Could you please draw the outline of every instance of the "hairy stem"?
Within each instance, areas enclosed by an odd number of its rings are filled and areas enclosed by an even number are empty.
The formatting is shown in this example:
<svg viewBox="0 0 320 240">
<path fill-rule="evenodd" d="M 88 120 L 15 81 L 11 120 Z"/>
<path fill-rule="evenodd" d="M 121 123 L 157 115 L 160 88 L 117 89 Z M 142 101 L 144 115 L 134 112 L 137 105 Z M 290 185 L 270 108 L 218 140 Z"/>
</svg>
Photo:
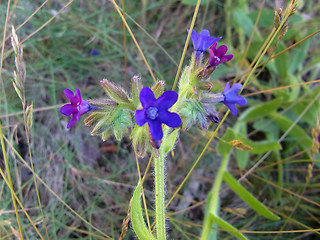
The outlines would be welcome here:
<svg viewBox="0 0 320 240">
<path fill-rule="evenodd" d="M 165 217 L 165 196 L 164 169 L 164 155 L 162 152 L 159 157 L 155 157 L 154 160 L 155 182 L 155 192 L 156 214 L 156 224 L 157 240 L 165 240 L 166 238 Z"/>
</svg>

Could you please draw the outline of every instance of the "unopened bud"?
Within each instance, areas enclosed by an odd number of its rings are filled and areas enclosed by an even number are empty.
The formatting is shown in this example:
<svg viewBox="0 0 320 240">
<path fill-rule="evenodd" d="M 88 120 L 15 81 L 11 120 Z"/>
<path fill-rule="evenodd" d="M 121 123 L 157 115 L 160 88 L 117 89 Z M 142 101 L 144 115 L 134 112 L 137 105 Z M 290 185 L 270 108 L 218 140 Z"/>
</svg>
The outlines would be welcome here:
<svg viewBox="0 0 320 240">
<path fill-rule="evenodd" d="M 117 106 L 118 105 L 115 101 L 108 99 L 100 99 L 96 100 L 87 100 L 87 101 L 90 105 L 92 107 L 96 106 L 100 108 L 113 108 Z M 91 110 L 96 110 L 94 109 L 93 109 Z"/>
<path fill-rule="evenodd" d="M 157 83 L 155 83 L 155 85 L 151 88 L 154 93 L 156 98 L 160 97 L 163 94 L 164 90 L 164 81 L 157 81 Z"/>
<path fill-rule="evenodd" d="M 134 103 L 138 103 L 140 102 L 139 99 L 139 95 L 142 88 L 142 86 L 141 81 L 139 76 L 133 76 L 132 81 L 132 98 Z"/>
<path fill-rule="evenodd" d="M 121 88 L 117 86 L 113 83 L 107 80 L 108 79 L 102 79 L 104 80 L 100 81 L 101 84 L 104 88 L 111 99 L 118 103 L 122 103 L 126 104 L 130 103 L 130 101 L 125 91 Z"/>
<path fill-rule="evenodd" d="M 201 84 L 200 89 L 203 90 L 207 90 L 207 91 L 211 89 L 213 86 L 214 85 L 210 82 L 205 82 Z"/>
<path fill-rule="evenodd" d="M 211 114 L 207 116 L 209 120 L 215 123 L 219 123 L 220 120 L 218 114 Z"/>
<path fill-rule="evenodd" d="M 208 66 L 204 68 L 203 73 L 202 79 L 206 80 L 207 79 L 210 77 L 215 70 L 216 68 L 216 66 L 212 66 L 206 65 Z"/>
<path fill-rule="evenodd" d="M 101 114 L 95 113 L 90 114 L 86 119 L 85 117 L 84 123 L 86 126 L 90 126 L 96 121 L 100 118 Z"/>
</svg>

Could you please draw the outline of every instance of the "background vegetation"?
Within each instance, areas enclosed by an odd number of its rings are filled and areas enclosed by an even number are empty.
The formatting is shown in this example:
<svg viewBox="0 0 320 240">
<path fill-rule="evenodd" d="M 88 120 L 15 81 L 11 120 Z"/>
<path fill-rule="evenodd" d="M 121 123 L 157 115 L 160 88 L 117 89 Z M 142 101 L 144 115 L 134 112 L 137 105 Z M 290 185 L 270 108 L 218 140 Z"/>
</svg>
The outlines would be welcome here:
<svg viewBox="0 0 320 240">
<path fill-rule="evenodd" d="M 98 81 L 104 78 L 116 82 L 129 91 L 131 76 L 140 75 L 145 86 L 151 86 L 153 81 L 130 35 L 126 32 L 124 45 L 123 23 L 112 2 L 107 0 L 77 1 L 0 1 L 0 27 L 2 32 L 0 114 L 3 134 L 7 140 L 5 145 L 14 190 L 33 222 L 27 218 L 18 205 L 19 218 L 25 239 L 40 239 L 32 225 L 33 223 L 44 238 L 57 239 L 108 239 L 103 233 L 115 239 L 128 227 L 125 239 L 133 239 L 134 234 L 128 221 L 122 222 L 126 218 L 130 199 L 138 180 L 138 174 L 135 157 L 129 136 L 119 143 L 113 137 L 104 142 L 99 138 L 90 136 L 90 130 L 81 122 L 68 131 L 65 127 L 69 119 L 59 113 L 60 106 L 67 101 L 63 93 L 64 88 L 79 88 L 84 99 L 101 98 L 106 96 Z M 248 105 L 240 109 L 238 117 L 229 116 L 181 189 L 167 208 L 169 239 L 196 239 L 200 235 L 205 209 L 205 202 L 221 160 L 217 152 L 217 143 L 237 139 L 253 147 L 250 151 L 233 150 L 229 171 L 256 197 L 282 218 L 278 221 L 271 221 L 258 216 L 237 196 L 226 185 L 221 193 L 221 217 L 245 233 L 249 239 L 320 239 L 319 225 L 320 221 L 319 143 L 320 49 L 319 34 L 319 22 L 320 0 L 310 1 L 301 1 L 295 14 L 289 19 L 287 32 L 283 38 L 273 41 L 262 60 L 263 64 L 257 68 L 249 79 L 243 94 L 247 95 Z M 228 45 L 230 53 L 234 54 L 234 59 L 227 64 L 219 66 L 212 77 L 214 88 L 221 90 L 227 81 L 246 80 L 255 58 L 274 27 L 274 10 L 281 6 L 284 10 L 290 1 L 260 1 L 244 0 L 206 1 L 202 0 L 195 25 L 195 30 L 208 29 L 216 36 L 224 36 L 219 43 Z M 144 0 L 140 1 L 125 1 L 126 19 L 157 79 L 165 81 L 167 90 L 172 87 L 195 7 L 196 1 L 189 0 L 177 1 Z M 167 198 L 170 199 L 189 172 L 207 143 L 216 126 L 212 124 L 206 134 L 196 128 L 182 133 L 176 148 L 167 159 Z M 25 95 L 27 103 L 33 102 L 34 112 L 29 144 L 27 139 L 21 102 L 12 85 L 13 73 L 15 69 L 14 54 L 10 39 L 12 24 L 16 29 L 24 53 L 23 57 L 26 65 Z M 8 183 L 0 179 L 0 239 L 15 239 L 19 237 L 19 230 Z M 148 206 L 152 205 L 153 185 L 152 167 L 147 173 L 144 188 Z M 41 215 L 32 170 L 25 165 L 32 166 L 27 146 L 30 145 L 34 170 L 39 177 L 37 183 L 44 219 Z M 149 161 L 148 157 L 138 160 L 143 174 Z M 231 239 L 230 234 L 221 228 L 219 239 Z M 5 159 L 1 152 L 0 159 L 1 168 L 5 173 Z M 185 64 L 193 51 L 190 42 Z M 152 224 L 153 208 L 149 207 L 149 215 Z M 226 109 L 220 109 L 220 117 Z"/>
</svg>

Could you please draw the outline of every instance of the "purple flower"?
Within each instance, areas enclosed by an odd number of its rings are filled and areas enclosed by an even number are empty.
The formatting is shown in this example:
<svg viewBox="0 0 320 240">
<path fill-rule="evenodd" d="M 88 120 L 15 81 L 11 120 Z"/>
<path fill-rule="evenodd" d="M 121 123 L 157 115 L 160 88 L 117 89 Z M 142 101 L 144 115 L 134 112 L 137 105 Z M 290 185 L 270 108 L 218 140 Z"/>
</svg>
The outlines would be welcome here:
<svg viewBox="0 0 320 240">
<path fill-rule="evenodd" d="M 213 44 L 221 39 L 222 37 L 215 38 L 211 36 L 210 35 L 209 30 L 205 29 L 203 29 L 199 34 L 194 30 L 192 30 L 191 37 L 191 38 L 197 57 L 201 55 L 204 52 Z M 188 30 L 189 32 L 189 29 Z"/>
<path fill-rule="evenodd" d="M 92 108 L 88 102 L 83 100 L 80 93 L 79 89 L 75 89 L 75 96 L 73 93 L 70 89 L 65 89 L 64 92 L 66 96 L 69 100 L 71 104 L 67 104 L 62 107 L 61 106 L 60 112 L 64 115 L 68 116 L 72 115 L 71 119 L 66 127 L 69 128 L 71 127 L 81 118 L 79 117 L 83 115 L 92 109 Z"/>
<path fill-rule="evenodd" d="M 181 126 L 181 120 L 178 114 L 176 113 L 169 112 L 168 109 L 173 106 L 176 102 L 178 98 L 178 94 L 174 91 L 165 91 L 157 100 L 154 94 L 150 88 L 144 87 L 141 91 L 139 97 L 140 101 L 142 105 L 143 109 L 139 110 L 136 110 L 135 117 L 135 121 L 137 125 L 142 126 L 146 123 L 148 123 L 150 129 L 151 137 L 155 140 L 161 140 L 163 136 L 162 125 L 163 123 L 173 128 Z"/>
<path fill-rule="evenodd" d="M 228 107 L 233 115 L 237 115 L 237 110 L 235 104 L 239 104 L 237 105 L 242 106 L 246 105 L 247 101 L 245 97 L 236 94 L 241 90 L 242 86 L 242 84 L 240 83 L 234 83 L 230 89 L 230 83 L 228 82 L 225 87 L 222 93 L 223 97 L 224 95 L 224 100 L 221 102 L 223 103 Z"/>
<path fill-rule="evenodd" d="M 95 49 L 92 49 L 91 51 L 91 55 L 94 56 L 95 56 L 99 55 L 99 51 Z"/>
<path fill-rule="evenodd" d="M 217 45 L 217 43 L 215 43 L 210 47 L 209 52 L 210 57 L 209 58 L 209 62 L 208 67 L 215 67 L 224 62 L 230 61 L 233 57 L 233 55 L 225 55 L 228 49 L 226 45 L 223 45 L 219 47 L 216 49 Z"/>
</svg>

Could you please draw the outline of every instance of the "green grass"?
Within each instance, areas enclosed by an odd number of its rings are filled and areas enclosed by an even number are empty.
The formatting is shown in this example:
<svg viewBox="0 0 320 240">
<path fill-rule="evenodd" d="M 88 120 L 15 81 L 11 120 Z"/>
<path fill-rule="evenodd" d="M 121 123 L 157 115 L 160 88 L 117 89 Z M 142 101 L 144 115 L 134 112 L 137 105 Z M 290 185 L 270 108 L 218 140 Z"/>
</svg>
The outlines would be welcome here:
<svg viewBox="0 0 320 240">
<path fill-rule="evenodd" d="M 114 239 L 118 239 L 138 177 L 134 153 L 129 136 L 118 142 L 112 137 L 103 143 L 100 138 L 90 136 L 90 131 L 81 121 L 69 131 L 65 129 L 68 119 L 59 113 L 59 105 L 67 102 L 62 91 L 66 88 L 79 88 L 84 99 L 107 97 L 98 82 L 104 78 L 115 82 L 130 92 L 130 80 L 133 75 L 140 75 L 144 86 L 151 86 L 153 81 L 134 43 L 127 32 L 127 75 L 124 77 L 124 59 L 122 21 L 110 1 L 75 1 L 40 31 L 22 44 L 27 75 L 25 86 L 27 103 L 33 102 L 35 109 L 52 106 L 56 108 L 34 112 L 31 140 L 32 153 L 35 171 L 60 198 L 93 226 L 88 225 L 72 213 L 38 181 L 40 196 L 50 239 L 99 239 L 95 234 L 102 236 L 92 226 Z M 320 155 L 306 151 L 312 141 L 311 130 L 316 127 L 320 117 L 319 94 L 319 83 L 294 87 L 289 85 L 318 80 L 320 68 L 320 43 L 318 34 L 276 58 L 270 59 L 271 53 L 277 53 L 318 30 L 320 1 L 305 1 L 305 5 L 290 18 L 288 32 L 280 41 L 274 41 L 263 60 L 269 62 L 249 79 L 243 94 L 249 94 L 284 86 L 289 88 L 248 96 L 248 106 L 241 108 L 238 118 L 229 116 L 217 133 L 221 139 L 229 126 L 240 136 L 255 142 L 259 141 L 280 142 L 282 149 L 273 151 L 242 183 L 244 187 L 283 219 L 276 221 L 266 220 L 255 213 L 224 184 L 220 193 L 221 217 L 237 228 L 250 231 L 286 231 L 319 228 L 320 207 L 305 199 L 320 203 L 319 180 Z M 211 1 L 201 5 L 194 29 L 208 28 L 215 36 L 224 36 L 220 43 L 227 44 L 235 58 L 223 66 L 218 67 L 212 78 L 220 90 L 227 81 L 244 77 L 249 65 L 272 30 L 274 2 L 267 0 L 246 56 L 241 64 L 260 6 L 256 1 L 244 0 L 240 1 Z M 216 150 L 218 139 L 214 139 L 187 181 L 169 206 L 168 215 L 195 205 L 198 201 L 203 203 L 170 217 L 168 223 L 168 236 L 172 239 L 195 239 L 200 235 L 205 209 L 205 200 L 213 184 L 221 159 Z M 126 1 L 126 13 L 157 41 L 178 64 L 181 56 L 195 6 L 183 5 L 180 1 L 174 2 L 149 0 L 145 1 Z M 21 102 L 11 84 L 15 67 L 11 42 L 7 39 L 4 51 L 0 105 L 1 124 L 4 134 L 26 162 L 30 164 L 22 114 L 8 115 L 22 111 Z M 167 157 L 167 201 L 172 196 L 202 151 L 210 137 L 195 127 L 182 133 L 174 154 Z M 7 152 L 14 188 L 19 198 L 45 239 L 45 231 L 38 205 L 32 174 L 7 144 Z M 127 16 L 126 18 L 157 79 L 166 80 L 166 89 L 171 89 L 178 68 L 163 51 L 136 25 Z M 0 239 L 15 239 L 14 233 L 18 228 L 9 188 L 1 178 L 0 185 L 0 221 Z M 16 32 L 21 41 L 51 18 L 53 14 L 66 5 L 67 1 L 55 0 L 48 3 Z M 233 176 L 238 179 L 251 169 L 269 149 L 256 153 L 233 150 L 228 169 Z M 17 5 L 11 4 L 6 35 L 11 34 L 11 25 L 18 26 L 40 6 L 41 1 L 18 1 Z M 261 233 L 243 233 L 250 239 L 318 239 L 320 234 L 295 232 Z M 150 169 L 144 187 L 150 218 L 153 223 L 153 173 Z M 37 234 L 21 210 L 19 215 L 25 239 L 36 239 Z M 3 33 L 7 2 L 1 2 L 0 28 Z M 228 212 L 226 208 L 246 210 L 244 216 Z M 145 171 L 148 161 L 148 157 L 139 160 L 141 172 Z M 231 239 L 230 234 L 219 230 L 219 239 Z M 279 103 L 267 112 L 268 102 L 274 99 Z M 130 239 L 135 235 L 130 225 L 125 239 Z M 191 55 L 193 46 L 189 43 L 185 64 Z M 311 178 L 307 181 L 309 163 L 313 169 Z M 91 56 L 92 49 L 99 50 L 99 55 Z M 292 123 L 295 126 L 281 139 Z M 3 170 L 3 158 L 0 154 L 0 166 Z M 211 126 L 209 132 L 215 131 L 216 126 Z M 298 194 L 294 195 L 285 190 Z"/>
</svg>

